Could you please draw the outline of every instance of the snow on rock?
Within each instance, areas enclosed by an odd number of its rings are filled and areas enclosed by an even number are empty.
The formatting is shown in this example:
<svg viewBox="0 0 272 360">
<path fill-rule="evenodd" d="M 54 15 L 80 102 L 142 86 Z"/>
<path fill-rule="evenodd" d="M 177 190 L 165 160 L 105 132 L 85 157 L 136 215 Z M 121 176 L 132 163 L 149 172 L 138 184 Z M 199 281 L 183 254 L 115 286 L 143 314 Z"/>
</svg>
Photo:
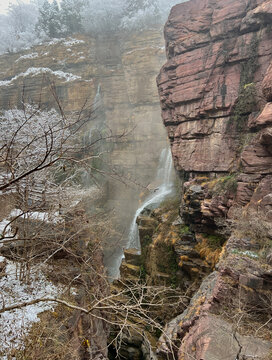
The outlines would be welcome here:
<svg viewBox="0 0 272 360">
<path fill-rule="evenodd" d="M 65 38 L 56 38 L 52 39 L 52 40 L 45 43 L 45 45 L 42 41 L 39 45 L 43 45 L 48 46 L 54 45 L 59 43 L 65 41 Z"/>
<path fill-rule="evenodd" d="M 68 47 L 79 44 L 85 43 L 85 41 L 84 40 L 80 40 L 72 38 L 69 39 L 62 44 Z"/>
<path fill-rule="evenodd" d="M 9 80 L 0 81 L 0 86 L 7 86 L 11 85 L 14 81 L 21 77 L 23 77 L 32 76 L 32 77 L 43 74 L 49 74 L 63 79 L 67 82 L 81 79 L 81 76 L 78 76 L 71 73 L 66 73 L 62 71 L 54 71 L 49 68 L 39 67 L 40 68 L 31 67 L 25 72 L 17 75 L 11 79 Z"/>
<path fill-rule="evenodd" d="M 50 41 L 44 44 L 47 46 L 50 46 L 55 45 L 61 43 L 62 43 L 62 45 L 69 47 L 75 45 L 85 43 L 85 42 L 86 41 L 73 38 L 69 38 L 67 41 L 65 38 L 55 38 Z M 43 45 L 43 43 L 40 44 Z"/>
<path fill-rule="evenodd" d="M 34 59 L 38 57 L 40 55 L 36 52 L 34 53 L 28 54 L 20 56 L 15 62 L 16 63 L 22 60 L 29 59 Z"/>
<path fill-rule="evenodd" d="M 29 284 L 19 281 L 17 274 L 17 267 L 16 263 L 7 260 L 6 275 L 0 279 L 0 308 L 34 300 L 35 299 L 47 297 L 54 298 L 58 296 L 62 290 L 61 287 L 57 287 L 47 280 L 40 269 L 32 267 Z M 7 311 L 0 314 L 0 358 L 3 359 L 2 355 L 8 355 L 9 350 L 14 349 L 23 348 L 23 339 L 30 329 L 32 324 L 39 321 L 38 315 L 44 311 L 53 309 L 55 303 L 41 302 L 40 303 L 11 311 Z"/>
</svg>

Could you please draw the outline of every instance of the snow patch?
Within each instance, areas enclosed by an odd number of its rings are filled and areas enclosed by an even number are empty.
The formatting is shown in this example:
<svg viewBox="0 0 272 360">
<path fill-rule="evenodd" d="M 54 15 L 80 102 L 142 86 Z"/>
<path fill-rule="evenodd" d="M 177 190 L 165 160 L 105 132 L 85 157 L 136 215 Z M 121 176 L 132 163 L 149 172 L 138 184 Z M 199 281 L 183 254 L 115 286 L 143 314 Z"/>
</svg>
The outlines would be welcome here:
<svg viewBox="0 0 272 360">
<path fill-rule="evenodd" d="M 55 38 L 50 41 L 44 44 L 43 43 L 39 44 L 41 45 L 49 46 L 57 44 L 61 42 L 65 41 L 65 38 Z"/>
<path fill-rule="evenodd" d="M 67 82 L 81 79 L 81 76 L 78 76 L 71 73 L 67 73 L 62 71 L 54 71 L 49 68 L 39 67 L 40 68 L 30 67 L 26 72 L 18 74 L 16 76 L 9 80 L 0 81 L 0 86 L 9 86 L 15 81 L 19 78 L 22 77 L 32 76 L 32 77 L 43 74 L 49 74 L 63 79 Z"/>
<path fill-rule="evenodd" d="M 10 225 L 10 220 L 5 219 L 0 222 L 0 237 L 8 237 L 12 236 L 12 233 Z M 1 244 L 0 246 L 1 248 Z"/>
<path fill-rule="evenodd" d="M 49 297 L 57 297 L 61 291 L 61 287 L 58 288 L 49 281 L 46 278 L 40 269 L 34 267 L 31 271 L 30 280 L 29 284 L 21 282 L 18 277 L 18 269 L 16 263 L 7 260 L 6 275 L 0 279 L 0 307 L 27 302 L 40 298 Z M 1 319 L 0 324 L 0 355 L 2 353 L 6 355 L 12 349 L 24 348 L 23 339 L 25 335 L 27 335 L 32 324 L 39 321 L 38 315 L 43 312 L 54 308 L 54 303 L 41 302 L 37 304 L 28 306 L 23 308 L 5 312 L 0 315 Z"/>
<path fill-rule="evenodd" d="M 85 41 L 72 38 L 71 39 L 64 42 L 63 45 L 67 46 L 71 46 L 79 44 L 85 43 Z"/>
<path fill-rule="evenodd" d="M 38 57 L 40 55 L 36 52 L 34 53 L 28 54 L 20 56 L 15 62 L 16 63 L 22 60 L 29 59 L 34 59 Z"/>
<path fill-rule="evenodd" d="M 58 223 L 63 222 L 63 219 L 60 217 L 58 212 L 51 213 L 45 212 L 37 212 L 39 211 L 33 212 L 29 212 L 25 214 L 19 209 L 16 209 L 12 211 L 9 217 L 12 218 L 14 218 L 18 216 L 26 217 L 27 219 L 36 220 L 49 223 L 53 223 L 57 224 Z"/>
<path fill-rule="evenodd" d="M 55 38 L 45 44 L 46 46 L 50 46 L 55 45 L 61 43 L 65 46 L 68 47 L 79 44 L 83 44 L 86 42 L 83 40 L 81 40 L 73 38 L 69 38 L 69 40 L 67 40 L 64 38 Z"/>
<path fill-rule="evenodd" d="M 0 247 L 2 246 L 5 241 L 6 240 L 11 237 L 15 235 L 14 234 L 11 228 L 11 222 L 13 218 L 18 217 L 24 218 L 27 219 L 40 221 L 45 223 L 58 224 L 62 223 L 64 221 L 62 217 L 60 216 L 58 212 L 51 213 L 45 212 L 29 212 L 24 214 L 20 209 L 13 209 L 7 219 L 3 219 L 0 223 L 0 237 L 4 237 L 0 240 Z M 14 240 L 16 240 L 16 237 L 14 237 Z"/>
</svg>

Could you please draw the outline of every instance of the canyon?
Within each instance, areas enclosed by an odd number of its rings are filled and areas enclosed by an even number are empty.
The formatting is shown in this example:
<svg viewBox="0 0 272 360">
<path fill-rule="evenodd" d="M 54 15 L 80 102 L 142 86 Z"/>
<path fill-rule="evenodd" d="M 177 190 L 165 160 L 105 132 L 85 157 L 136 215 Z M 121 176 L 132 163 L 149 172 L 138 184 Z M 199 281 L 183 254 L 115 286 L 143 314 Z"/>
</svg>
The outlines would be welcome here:
<svg viewBox="0 0 272 360">
<path fill-rule="evenodd" d="M 98 149 L 103 157 L 99 165 L 106 175 L 98 178 L 98 182 L 103 189 L 106 202 L 102 206 L 109 211 L 113 210 L 117 214 L 115 224 L 116 233 L 111 242 L 105 241 L 105 261 L 112 277 L 118 275 L 118 267 L 122 254 L 122 248 L 126 246 L 129 225 L 141 199 L 139 195 L 146 196 L 156 188 L 157 184 L 153 184 L 161 151 L 168 146 L 166 133 L 160 120 L 160 108 L 155 79 L 165 59 L 164 43 L 161 26 L 139 32 L 120 33 L 114 34 L 102 33 L 95 38 L 87 35 L 80 35 L 74 38 L 60 39 L 36 46 L 22 52 L 0 56 L 0 108 L 7 109 L 22 106 L 22 100 L 36 104 L 42 103 L 43 108 L 59 108 L 49 87 L 53 84 L 62 107 L 67 115 L 80 112 L 83 108 L 86 113 L 93 112 L 84 129 L 83 141 L 89 142 L 95 138 L 97 132 L 110 132 L 114 135 L 125 134 L 105 148 Z M 92 182 L 92 174 L 85 174 L 87 186 Z M 112 253 L 112 243 L 116 249 Z M 93 171 L 95 177 L 95 167 Z"/>
<path fill-rule="evenodd" d="M 97 36 L 77 35 L 72 38 L 55 40 L 18 53 L 0 55 L 0 107 L 4 109 L 21 108 L 23 102 L 41 103 L 46 108 L 57 107 L 52 91 L 52 84 L 66 114 L 91 111 L 91 116 L 83 130 L 82 141 L 88 143 L 96 133 L 109 129 L 115 134 L 127 133 L 105 147 L 107 166 L 98 165 L 98 169 L 111 174 L 99 179 L 103 191 L 99 203 L 83 202 L 92 215 L 105 210 L 105 216 L 94 220 L 111 228 L 107 213 L 114 208 L 116 236 L 112 239 L 106 235 L 101 249 L 87 243 L 85 232 L 74 250 L 85 260 L 93 251 L 95 276 L 82 275 L 90 293 L 79 282 L 82 293 L 76 295 L 78 308 L 67 317 L 73 331 L 69 345 L 80 350 L 71 354 L 77 359 L 111 359 L 119 356 L 126 359 L 227 360 L 271 359 L 272 259 L 272 146 L 272 51 L 271 42 L 272 0 L 191 0 L 173 7 L 164 28 L 165 44 L 160 26 L 136 32 L 103 34 Z M 80 266 L 66 254 L 61 260 L 62 252 L 57 260 L 66 268 L 54 277 L 77 278 Z M 106 307 L 111 305 L 110 320 L 95 308 L 94 319 L 88 319 L 88 300 L 98 299 Z M 67 228 L 79 227 L 89 221 L 77 207 L 70 211 L 77 214 L 76 227 L 68 214 Z M 115 323 L 117 308 L 121 309 L 120 318 L 127 327 L 118 339 L 120 329 Z M 91 174 L 84 173 L 82 179 L 86 193 L 91 181 Z M 108 283 L 99 274 L 104 272 L 102 258 L 113 283 Z M 169 143 L 178 181 L 172 175 Z M 95 229 L 87 238 L 97 236 Z M 56 320 L 61 311 L 56 310 Z"/>
</svg>

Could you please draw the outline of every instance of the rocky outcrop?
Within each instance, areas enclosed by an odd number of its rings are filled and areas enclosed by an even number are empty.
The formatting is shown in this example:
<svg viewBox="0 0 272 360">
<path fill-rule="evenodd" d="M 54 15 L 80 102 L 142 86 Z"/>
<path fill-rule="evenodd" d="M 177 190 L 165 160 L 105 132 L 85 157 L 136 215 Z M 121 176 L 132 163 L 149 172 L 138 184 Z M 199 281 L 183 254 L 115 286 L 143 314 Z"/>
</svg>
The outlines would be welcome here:
<svg viewBox="0 0 272 360">
<path fill-rule="evenodd" d="M 231 213 L 233 205 L 243 206 L 249 203 L 253 206 L 256 202 L 250 200 L 255 192 L 262 193 L 267 209 L 270 190 L 267 185 L 272 171 L 271 141 L 271 61 L 272 51 L 270 46 L 271 32 L 269 24 L 271 1 L 264 1 L 222 2 L 193 0 L 189 2 L 175 6 L 172 10 L 165 28 L 168 60 L 157 79 L 162 109 L 162 115 L 171 143 L 176 169 L 182 172 L 184 180 L 189 180 L 183 191 L 189 191 L 187 198 L 193 185 L 201 186 L 199 205 L 187 206 L 185 200 L 183 208 L 185 216 L 195 215 L 197 223 L 211 224 L 213 218 Z M 213 188 L 222 181 L 221 191 L 216 187 L 217 192 L 212 193 Z M 228 178 L 230 173 L 233 177 L 232 181 Z M 216 180 L 219 176 L 223 177 L 220 181 Z"/>
<path fill-rule="evenodd" d="M 271 346 L 268 329 L 263 326 L 268 319 L 270 313 L 264 310 L 266 301 L 271 295 L 272 280 L 271 275 L 271 268 L 261 267 L 257 256 L 255 244 L 250 244 L 233 237 L 229 240 L 224 257 L 219 263 L 216 271 L 207 277 L 203 282 L 187 308 L 183 313 L 168 324 L 165 330 L 165 334 L 161 336 L 158 351 L 162 358 L 169 358 L 171 351 L 169 344 L 169 339 L 173 339 L 178 347 L 176 354 L 178 359 L 186 360 L 192 358 L 209 360 L 222 358 L 223 354 L 225 359 L 249 359 L 253 356 L 258 359 L 270 359 L 271 351 Z M 258 317 L 257 313 L 262 313 L 262 317 Z"/>
<path fill-rule="evenodd" d="M 214 261 L 218 262 L 213 273 L 206 277 L 185 311 L 167 325 L 159 343 L 158 352 L 162 359 L 174 358 L 179 360 L 196 359 L 249 359 L 253 357 L 260 359 L 271 359 L 271 347 L 269 335 L 271 329 L 269 311 L 264 310 L 267 299 L 271 297 L 271 222 L 272 201 L 271 176 L 272 172 L 271 125 L 271 85 L 272 73 L 271 62 L 272 54 L 270 25 L 272 4 L 271 0 L 225 1 L 203 0 L 192 0 L 173 7 L 165 27 L 165 33 L 168 60 L 157 78 L 163 118 L 171 142 L 173 158 L 182 180 L 182 190 L 181 217 L 194 235 L 197 244 L 190 243 L 194 250 L 207 257 L 207 244 L 213 245 L 215 240 L 221 242 L 219 235 L 228 240 Z M 174 349 L 169 338 L 177 345 Z M 237 213 L 237 207 L 243 208 Z"/>
</svg>

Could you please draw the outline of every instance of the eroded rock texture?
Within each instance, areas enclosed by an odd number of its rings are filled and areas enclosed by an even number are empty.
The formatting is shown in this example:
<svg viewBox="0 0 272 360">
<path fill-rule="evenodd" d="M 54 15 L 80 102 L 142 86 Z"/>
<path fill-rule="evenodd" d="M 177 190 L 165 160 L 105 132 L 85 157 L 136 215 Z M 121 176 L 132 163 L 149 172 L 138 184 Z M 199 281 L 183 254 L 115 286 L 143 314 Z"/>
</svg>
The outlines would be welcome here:
<svg viewBox="0 0 272 360">
<path fill-rule="evenodd" d="M 162 108 L 162 116 L 172 142 L 173 155 L 177 169 L 196 172 L 213 172 L 228 171 L 233 167 L 237 149 L 233 141 L 235 133 L 230 125 L 231 114 L 240 94 L 241 86 L 250 87 L 253 82 L 259 103 L 264 103 L 260 87 L 271 58 L 271 32 L 268 26 L 270 16 L 266 9 L 271 2 L 245 1 L 202 1 L 198 0 L 177 5 L 172 9 L 169 19 L 165 27 L 168 61 L 162 69 L 158 78 L 158 85 Z M 264 83 L 264 91 L 269 100 L 269 76 Z M 241 115 L 251 113 L 244 103 L 244 108 L 240 110 Z"/>
<path fill-rule="evenodd" d="M 205 279 L 184 313 L 168 324 L 160 340 L 158 352 L 162 359 L 176 358 L 180 360 L 195 359 L 271 359 L 269 331 L 265 324 L 269 317 L 262 318 L 257 315 L 267 299 L 271 297 L 272 282 L 271 273 L 271 254 L 262 255 L 262 251 L 271 243 L 272 195 L 271 181 L 272 167 L 272 109 L 272 73 L 271 18 L 272 0 L 255 0 L 239 1 L 192 0 L 175 6 L 172 10 L 165 28 L 168 61 L 163 67 L 157 79 L 163 118 L 171 142 L 173 158 L 183 180 L 181 214 L 185 223 L 195 235 L 196 244 L 205 236 L 212 247 L 221 225 L 217 221 L 236 216 L 235 230 L 227 226 L 226 239 L 232 233 L 221 255 L 214 272 Z M 237 206 L 242 207 L 240 218 L 234 213 Z M 171 349 L 169 338 L 176 343 L 177 349 Z M 206 249 L 202 247 L 200 254 L 206 254 Z M 242 214 L 249 214 L 246 221 Z M 262 233 L 262 225 L 268 229 Z"/>
<path fill-rule="evenodd" d="M 184 202 L 185 216 L 194 214 L 195 223 L 211 224 L 214 217 L 230 214 L 233 206 L 244 206 L 250 203 L 252 207 L 264 210 L 271 219 L 271 201 L 270 176 L 272 172 L 271 125 L 272 118 L 271 77 L 272 72 L 271 61 L 272 50 L 270 21 L 271 17 L 271 1 L 206 1 L 194 0 L 175 6 L 172 10 L 165 28 L 168 60 L 157 79 L 164 123 L 168 131 L 176 168 L 184 174 L 183 178 L 189 180 L 183 190 L 191 192 L 191 186 L 202 186 L 203 193 L 198 205 L 191 206 L 189 201 Z M 215 184 L 206 184 L 213 177 L 235 174 L 235 187 L 225 195 L 212 193 Z M 259 194 L 258 203 L 255 199 L 254 191 Z M 194 180 L 202 175 L 203 179 Z"/>
</svg>

